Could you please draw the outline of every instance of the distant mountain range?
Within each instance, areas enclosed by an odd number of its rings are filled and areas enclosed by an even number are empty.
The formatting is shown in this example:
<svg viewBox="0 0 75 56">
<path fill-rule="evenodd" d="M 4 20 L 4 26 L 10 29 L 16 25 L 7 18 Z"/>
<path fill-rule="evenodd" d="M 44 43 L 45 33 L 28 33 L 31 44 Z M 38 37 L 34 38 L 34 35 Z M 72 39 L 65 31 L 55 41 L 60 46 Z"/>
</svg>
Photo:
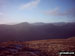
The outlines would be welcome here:
<svg viewBox="0 0 75 56">
<path fill-rule="evenodd" d="M 23 41 L 36 40 L 47 39 L 51 39 L 54 38 L 52 39 L 61 38 L 59 39 L 63 38 L 74 37 L 75 35 L 75 22 L 69 23 L 59 22 L 61 23 L 40 23 L 42 22 L 38 23 L 32 23 L 32 24 L 25 22 L 22 23 L 13 25 L 7 25 L 1 24 L 0 27 L 0 41 L 12 41 L 10 40 L 15 41 Z"/>
</svg>

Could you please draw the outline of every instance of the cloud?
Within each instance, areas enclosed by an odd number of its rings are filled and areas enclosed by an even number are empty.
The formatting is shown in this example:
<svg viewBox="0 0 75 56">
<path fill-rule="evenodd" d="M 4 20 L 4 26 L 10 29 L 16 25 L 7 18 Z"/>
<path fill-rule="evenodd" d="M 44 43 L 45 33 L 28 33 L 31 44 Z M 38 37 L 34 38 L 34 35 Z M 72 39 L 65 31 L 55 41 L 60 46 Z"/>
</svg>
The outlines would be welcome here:
<svg viewBox="0 0 75 56">
<path fill-rule="evenodd" d="M 1 21 L 4 17 L 4 16 L 2 12 L 0 12 L 0 19 Z"/>
<path fill-rule="evenodd" d="M 0 21 L 8 19 L 7 18 L 7 14 L 3 12 L 0 12 Z"/>
<path fill-rule="evenodd" d="M 0 14 L 0 20 L 3 16 L 3 13 L 1 11 Z"/>
<path fill-rule="evenodd" d="M 6 6 L 7 0 L 0 0 L 0 11 L 3 11 L 5 6 Z"/>
<path fill-rule="evenodd" d="M 59 8 L 56 8 L 52 10 L 45 11 L 44 14 L 51 16 L 66 16 L 75 17 L 75 8 L 71 8 L 67 10 L 62 12 L 62 10 L 61 12 Z"/>
<path fill-rule="evenodd" d="M 37 6 L 39 4 L 40 0 L 35 0 L 33 1 L 32 1 L 28 3 L 21 6 L 20 9 L 32 8 Z"/>
<path fill-rule="evenodd" d="M 0 16 L 2 16 L 4 14 L 0 12 Z"/>
</svg>

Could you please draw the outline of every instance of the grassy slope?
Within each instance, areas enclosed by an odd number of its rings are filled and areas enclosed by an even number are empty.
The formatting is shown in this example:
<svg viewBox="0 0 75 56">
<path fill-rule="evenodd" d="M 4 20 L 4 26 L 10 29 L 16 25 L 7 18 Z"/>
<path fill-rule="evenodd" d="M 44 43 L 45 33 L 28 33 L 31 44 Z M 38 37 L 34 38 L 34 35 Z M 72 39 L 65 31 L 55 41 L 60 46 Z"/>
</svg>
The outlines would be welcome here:
<svg viewBox="0 0 75 56">
<path fill-rule="evenodd" d="M 55 39 L 45 40 L 31 41 L 26 43 L 30 45 L 28 46 L 35 49 L 43 50 L 41 51 L 44 52 L 48 54 L 48 56 L 49 56 L 53 55 L 51 56 L 55 55 L 53 56 L 57 55 L 58 56 L 59 51 L 75 51 L 75 37 L 71 37 L 73 38 L 63 39 Z"/>
<path fill-rule="evenodd" d="M 73 38 L 63 39 L 55 39 L 43 40 L 39 40 L 35 41 L 37 40 L 33 41 L 21 42 L 6 42 L 0 43 L 0 46 L 7 46 L 11 44 L 20 44 L 25 45 L 25 47 L 34 49 L 39 50 L 43 53 L 44 53 L 48 56 L 58 56 L 59 54 L 58 55 L 59 51 L 75 51 L 75 37 L 71 37 Z"/>
</svg>

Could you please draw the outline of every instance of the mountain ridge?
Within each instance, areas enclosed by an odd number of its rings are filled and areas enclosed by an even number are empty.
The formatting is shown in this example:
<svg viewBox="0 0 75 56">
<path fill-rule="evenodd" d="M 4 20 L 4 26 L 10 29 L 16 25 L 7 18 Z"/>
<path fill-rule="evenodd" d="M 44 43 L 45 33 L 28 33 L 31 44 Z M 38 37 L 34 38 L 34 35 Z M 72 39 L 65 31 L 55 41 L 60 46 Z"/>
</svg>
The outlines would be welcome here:
<svg viewBox="0 0 75 56">
<path fill-rule="evenodd" d="M 0 27 L 0 41 L 11 41 L 9 40 L 16 41 L 14 40 L 19 41 L 23 41 L 36 40 L 49 39 L 53 39 L 51 38 L 55 39 L 59 38 L 57 39 L 61 38 L 59 39 L 71 37 L 75 36 L 75 23 L 74 22 L 72 23 L 60 23 L 62 22 L 58 23 L 56 24 L 58 25 L 54 25 L 57 23 L 47 23 L 41 24 L 35 25 L 37 24 L 33 25 L 35 24 L 31 24 L 27 22 L 23 22 L 23 23 L 13 25 L 9 25 L 1 24 Z M 59 26 L 60 25 L 62 26 Z"/>
</svg>

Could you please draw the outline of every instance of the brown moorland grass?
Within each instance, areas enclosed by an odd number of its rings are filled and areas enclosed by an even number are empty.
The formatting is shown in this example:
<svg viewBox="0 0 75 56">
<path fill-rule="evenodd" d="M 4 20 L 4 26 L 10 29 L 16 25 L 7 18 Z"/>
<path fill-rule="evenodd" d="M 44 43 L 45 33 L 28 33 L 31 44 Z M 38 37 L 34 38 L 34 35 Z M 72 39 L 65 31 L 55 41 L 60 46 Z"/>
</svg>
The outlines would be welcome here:
<svg viewBox="0 0 75 56">
<path fill-rule="evenodd" d="M 20 55 L 25 56 L 59 56 L 59 52 L 62 51 L 71 51 L 75 52 L 75 37 L 70 37 L 72 38 L 64 39 L 55 39 L 41 40 L 30 41 L 22 42 L 18 42 L 14 41 L 13 43 L 13 41 L 5 42 L 0 43 L 0 48 L 2 46 L 7 47 L 5 46 L 10 46 L 12 44 L 18 45 L 16 44 L 20 45 L 24 45 L 24 47 L 21 47 L 21 50 L 18 50 L 16 54 L 13 54 L 11 53 L 12 56 L 22 56 Z M 5 51 L 4 53 L 5 49 L 4 51 L 0 51 L 0 54 L 4 55 L 7 56 L 7 54 L 5 55 Z M 35 53 L 35 55 L 31 53 L 37 51 L 38 50 L 38 53 Z M 6 52 L 8 52 L 7 50 Z M 64 55 L 63 54 L 63 56 L 64 56 Z M 66 54 L 66 56 L 67 56 L 67 55 Z M 71 55 L 70 54 L 70 56 L 71 56 Z M 72 56 L 73 56 L 73 55 L 72 54 Z"/>
</svg>

